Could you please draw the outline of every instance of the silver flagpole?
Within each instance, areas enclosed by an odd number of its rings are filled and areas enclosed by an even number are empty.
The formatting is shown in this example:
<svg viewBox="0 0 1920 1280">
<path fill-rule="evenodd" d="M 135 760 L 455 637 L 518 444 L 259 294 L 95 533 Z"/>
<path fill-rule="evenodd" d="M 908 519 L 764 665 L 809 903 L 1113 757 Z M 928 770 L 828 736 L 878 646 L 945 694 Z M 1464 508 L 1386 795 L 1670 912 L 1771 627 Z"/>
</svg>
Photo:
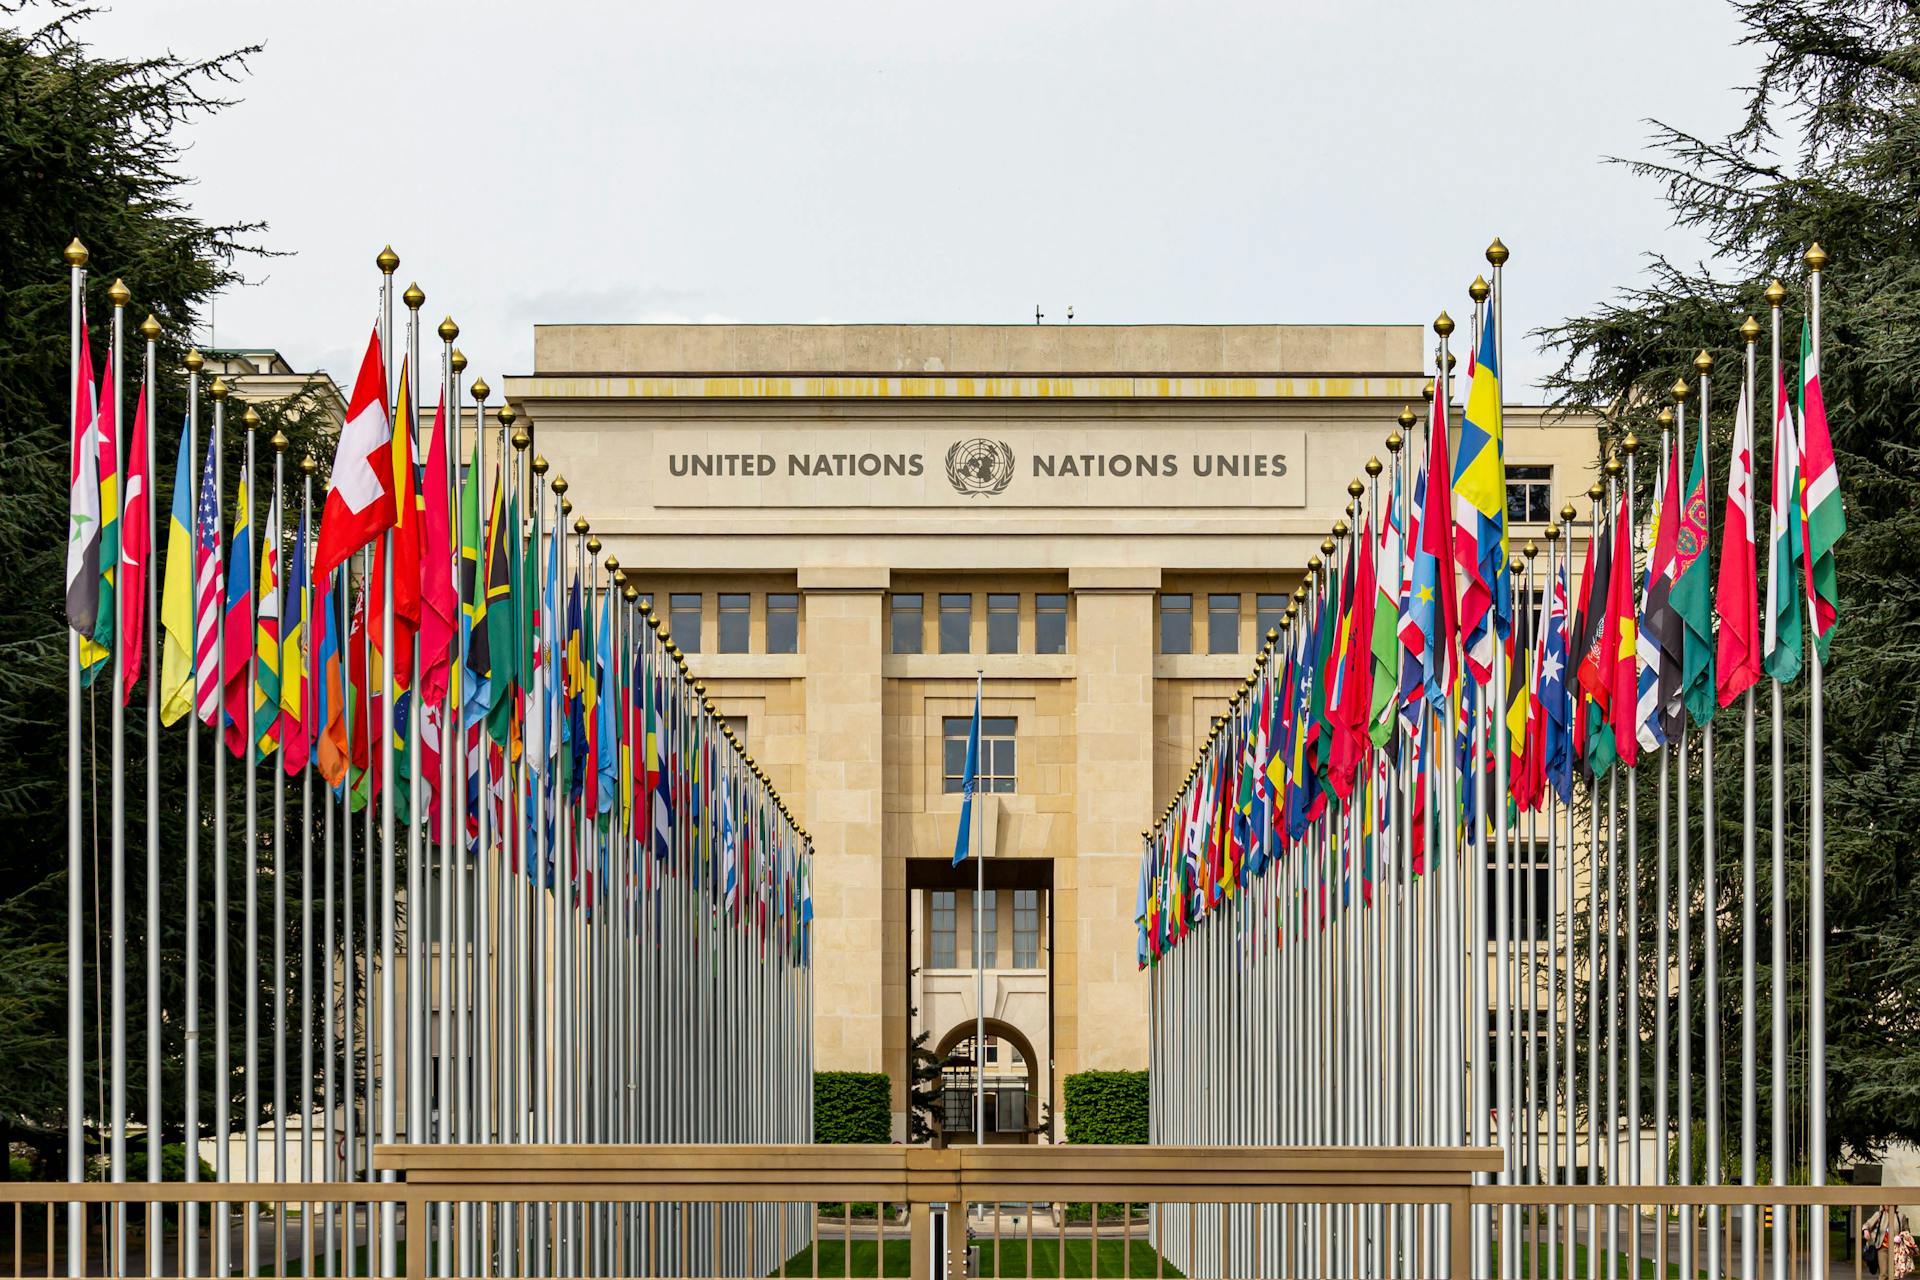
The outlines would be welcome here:
<svg viewBox="0 0 1920 1280">
<path fill-rule="evenodd" d="M 380 1141 L 391 1145 L 396 1139 L 398 1025 L 394 976 L 396 917 L 396 827 L 393 742 L 395 715 L 393 580 L 393 537 L 391 530 L 381 534 L 383 550 L 381 582 L 382 604 L 379 633 L 382 656 L 380 679 L 381 693 L 378 763 L 380 799 L 380 1023 L 378 1049 L 380 1080 Z M 398 1266 L 396 1205 L 390 1200 L 380 1204 L 380 1251 L 382 1272 L 392 1275 Z M 393 273 L 399 262 L 384 255 L 378 260 L 382 270 L 381 311 L 383 353 L 391 352 Z M 392 371 L 388 361 L 388 404 L 392 406 Z M 396 1181 L 393 1169 L 381 1172 L 382 1182 Z"/>
<path fill-rule="evenodd" d="M 286 904 L 285 885 L 288 868 L 284 845 L 286 789 L 280 775 L 280 761 L 268 756 L 262 760 L 273 795 L 271 870 L 273 879 L 273 1088 L 273 1164 L 275 1181 L 285 1183 L 287 1170 L 285 1117 L 286 1113 Z M 263 568 L 273 556 L 276 564 L 284 540 L 280 536 L 284 512 L 284 455 L 289 441 L 277 428 L 268 441 L 274 453 L 274 486 L 270 504 L 273 513 L 266 529 L 272 545 L 263 546 L 261 561 Z M 276 1207 L 274 1229 L 276 1242 L 284 1241 L 284 1204 Z M 263 736 L 256 723 L 262 708 L 254 708 L 255 723 L 249 726 L 250 741 L 256 742 Z M 277 598 L 281 596 L 285 574 L 275 572 L 273 586 Z M 276 603 L 280 628 L 286 625 L 285 610 Z M 277 720 L 277 700 L 267 711 Z M 277 1244 L 274 1253 L 276 1260 L 284 1249 Z"/>
<path fill-rule="evenodd" d="M 975 816 L 973 837 L 976 872 L 976 891 L 972 906 L 974 933 L 973 959 L 975 972 L 976 1002 L 976 1034 L 974 1040 L 974 1101 L 976 1146 L 985 1146 L 984 1110 L 984 1078 L 985 1056 L 984 1029 L 984 980 L 985 962 L 981 952 L 984 902 L 983 831 L 985 823 L 985 807 L 983 803 Z M 981 706 L 984 678 L 983 668 L 976 671 L 976 707 Z M 971 799 L 978 799 L 982 793 L 977 762 Z"/>
<path fill-rule="evenodd" d="M 67 892 L 67 1180 L 77 1184 L 85 1180 L 83 940 L 82 936 L 83 822 L 81 772 L 81 720 L 79 634 L 71 625 L 67 629 L 67 809 L 68 839 Z M 88 252 L 76 237 L 65 250 L 70 286 L 70 398 L 72 423 L 79 424 L 84 398 L 91 393 L 81 372 L 80 357 L 84 326 L 84 292 Z M 67 1206 L 68 1275 L 77 1277 L 85 1273 L 85 1228 L 82 1204 L 76 1200 Z M 74 474 L 79 474 L 78 451 L 94 443 L 90 427 L 74 437 Z"/>
<path fill-rule="evenodd" d="M 424 724 L 418 632 L 417 626 L 411 642 L 411 678 L 406 733 L 409 792 L 406 820 L 405 919 L 406 987 L 406 1140 L 411 1143 L 425 1142 L 428 1064 L 426 1046 L 428 980 L 426 946 L 429 910 L 422 855 L 422 794 L 425 788 L 424 763 L 421 741 Z M 404 421 L 397 418 L 402 406 L 396 402 L 394 430 L 407 432 L 410 460 L 419 460 L 420 311 L 426 296 L 415 281 L 402 293 L 406 309 L 406 397 Z M 410 526 L 421 518 L 419 505 L 414 510 L 398 513 L 400 521 Z M 399 654 L 390 654 L 390 661 L 398 661 Z"/>
<path fill-rule="evenodd" d="M 1788 1004 L 1784 781 L 1786 759 L 1783 740 L 1783 693 L 1781 680 L 1770 679 L 1771 868 L 1770 1067 L 1772 1127 L 1770 1151 L 1771 1185 L 1785 1186 L 1790 1169 L 1787 1031 Z M 1779 423 L 1781 376 L 1780 341 L 1782 303 L 1787 291 L 1777 279 L 1765 290 L 1770 309 L 1772 355 L 1770 383 L 1774 399 L 1774 425 Z M 1773 1206 L 1773 1273 L 1777 1280 L 1786 1280 L 1790 1237 L 1786 1205 Z M 1776 429 L 1772 451 L 1784 447 Z M 1780 590 L 1800 590 L 1798 583 L 1780 585 Z M 1772 545 L 1776 532 L 1770 524 L 1768 546 Z M 1769 556 L 1770 587 L 1775 566 Z"/>
<path fill-rule="evenodd" d="M 1601 1177 L 1601 1128 L 1602 1102 L 1600 1056 L 1603 1035 L 1602 1020 L 1600 948 L 1601 928 L 1601 811 L 1598 777 L 1587 771 L 1589 873 L 1587 895 L 1589 931 L 1587 957 L 1587 1152 L 1586 1169 L 1588 1185 L 1598 1185 Z M 1591 505 L 1589 535 L 1591 547 L 1605 534 L 1609 511 L 1604 504 L 1610 487 L 1596 480 L 1587 491 Z M 1599 1207 L 1588 1205 L 1585 1220 L 1591 1270 L 1599 1237 Z M 1581 698 L 1574 697 L 1574 715 L 1586 714 Z M 1604 722 L 1590 732 L 1610 732 Z M 1588 582 L 1589 593 L 1599 590 L 1598 582 Z M 1587 613 L 1600 602 L 1588 599 Z M 1582 631 L 1589 625 L 1583 612 Z"/>
<path fill-rule="evenodd" d="M 162 1097 L 160 959 L 158 736 L 158 692 L 160 677 L 159 592 L 162 584 L 152 565 L 159 546 L 155 521 L 156 430 L 158 423 L 156 392 L 157 339 L 161 331 L 157 319 L 150 314 L 140 327 L 146 342 L 143 381 L 146 410 L 145 449 L 147 560 L 137 570 L 144 577 L 145 631 L 151 661 L 147 674 L 145 733 L 146 755 L 146 895 L 144 925 L 146 945 L 146 992 L 145 996 L 147 1181 L 159 1182 L 162 1162 Z M 160 1274 L 162 1250 L 161 1205 L 149 1205 L 146 1220 L 148 1275 Z"/>
<path fill-rule="evenodd" d="M 258 775 L 252 717 L 257 681 L 257 632 L 260 602 L 254 591 L 267 555 L 266 530 L 254 522 L 253 509 L 259 500 L 256 452 L 258 413 L 248 404 L 241 413 L 245 444 L 244 474 L 247 508 L 235 518 L 245 521 L 250 531 L 248 601 L 244 691 L 235 727 L 241 746 L 239 754 L 244 780 L 246 870 L 244 882 L 245 954 L 243 969 L 243 1170 L 246 1181 L 259 1181 L 259 1141 L 260 1115 L 258 1051 L 259 965 L 258 903 L 260 842 L 258 824 Z M 243 1263 L 249 1276 L 259 1274 L 258 1230 L 258 1202 L 248 1201 L 243 1210 Z"/>
<path fill-rule="evenodd" d="M 1741 1186 L 1757 1185 L 1757 1042 L 1756 1019 L 1757 984 L 1756 963 L 1757 935 L 1756 766 L 1755 701 L 1751 687 L 1745 693 L 1743 711 L 1742 810 L 1742 842 L 1741 1159 Z M 1742 1206 L 1742 1280 L 1756 1280 L 1759 1233 L 1757 1206 Z M 1749 315 L 1740 330 L 1745 343 L 1744 377 L 1746 402 L 1751 411 L 1755 405 L 1756 343 L 1761 330 L 1757 321 Z"/>
<path fill-rule="evenodd" d="M 1606 951 L 1606 1175 L 1610 1185 L 1621 1185 L 1619 1083 L 1619 900 L 1618 783 L 1622 766 L 1617 762 L 1608 772 L 1607 816 Z M 1608 460 L 1608 518 L 1614 554 L 1632 555 L 1631 529 L 1620 530 L 1615 512 L 1621 465 L 1616 457 Z M 1610 1204 L 1607 1208 L 1607 1236 L 1606 1259 L 1610 1274 L 1618 1259 L 1620 1206 Z M 1602 725 L 1602 732 L 1612 732 L 1611 725 Z"/>
<path fill-rule="evenodd" d="M 1677 1042 L 1676 1181 L 1681 1186 L 1693 1184 L 1692 1148 L 1691 873 L 1689 853 L 1688 721 L 1682 706 L 1678 741 L 1662 754 L 1662 803 L 1667 795 L 1664 776 L 1671 755 L 1676 773 L 1675 845 L 1677 897 L 1676 973 L 1671 975 L 1663 962 L 1661 982 L 1675 985 Z M 1677 446 L 1670 454 L 1683 510 L 1689 498 L 1684 463 L 1686 453 L 1685 398 L 1689 389 L 1683 379 L 1674 387 Z M 1682 1275 L 1693 1275 L 1693 1227 L 1698 1212 L 1690 1206 L 1680 1210 L 1678 1252 Z M 1667 1014 L 1667 995 L 1662 988 L 1660 1013 Z M 1665 925 L 1667 896 L 1662 890 L 1662 921 Z M 1665 1240 L 1665 1209 L 1661 1210 L 1661 1241 Z M 1659 1173 L 1664 1180 L 1667 1159 L 1662 1155 Z M 1666 1103 L 1665 1074 L 1663 1069 L 1661 1103 Z M 1661 1034 L 1663 1066 L 1668 1037 Z M 1680 519 L 1680 510 L 1670 518 Z"/>
<path fill-rule="evenodd" d="M 1826 995 L 1826 919 L 1824 823 L 1824 679 L 1822 654 L 1816 642 L 1812 650 L 1810 667 L 1808 888 L 1808 1074 L 1807 1083 L 1809 1184 L 1826 1186 L 1828 1153 Z M 1821 285 L 1828 254 L 1815 242 L 1803 256 L 1808 272 L 1808 316 L 1811 356 L 1817 370 L 1821 350 Z M 1810 1266 L 1814 1275 L 1826 1275 L 1828 1211 L 1823 1208 L 1811 1210 Z M 1817 621 L 1809 612 L 1809 629 L 1817 635 Z"/>
<path fill-rule="evenodd" d="M 1660 751 L 1656 816 L 1656 976 L 1653 983 L 1655 1003 L 1654 1183 L 1666 1184 L 1670 1136 L 1669 1078 L 1670 990 L 1673 980 L 1669 901 L 1671 890 L 1669 781 L 1675 745 L 1669 742 Z M 1677 420 L 1673 411 L 1663 408 L 1660 418 L 1662 428 L 1661 461 L 1656 470 L 1657 503 L 1663 503 L 1667 485 L 1663 476 L 1673 468 L 1673 425 L 1676 421 L 1684 437 L 1684 419 Z M 1656 1271 L 1664 1276 L 1667 1258 L 1665 1222 L 1666 1212 L 1663 1206 L 1655 1211 L 1656 1236 L 1654 1250 Z M 1666 713 L 1660 700 L 1659 668 L 1655 667 L 1656 720 Z M 1647 554 L 1650 567 L 1654 556 L 1655 531 L 1650 525 Z M 1679 512 L 1661 510 L 1662 521 L 1678 519 Z"/>
<path fill-rule="evenodd" d="M 298 964 L 301 983 L 301 1059 L 299 1091 L 300 1143 L 299 1177 L 303 1183 L 315 1180 L 317 1171 L 312 1149 L 314 1113 L 312 1091 L 314 1068 L 313 937 L 313 781 L 316 726 L 306 720 L 307 709 L 317 706 L 317 699 L 308 700 L 303 689 L 295 695 L 301 707 L 301 723 L 307 755 L 301 767 L 301 799 L 300 956 Z M 303 679 L 313 681 L 319 677 L 314 668 L 313 618 L 312 542 L 300 545 L 302 580 L 307 586 L 296 606 L 300 611 Z M 304 455 L 299 466 L 303 477 L 303 528 L 311 529 L 312 479 L 318 468 L 311 454 Z M 317 1206 L 307 1201 L 302 1210 L 305 1222 Z"/>
<path fill-rule="evenodd" d="M 124 645 L 119 624 L 120 594 L 126 590 L 125 492 L 130 460 L 126 452 L 123 371 L 125 312 L 131 294 L 118 278 L 108 289 L 112 312 L 109 366 L 112 383 L 112 415 L 119 512 L 101 511 L 102 525 L 110 518 L 120 530 L 114 567 L 116 594 L 101 603 L 114 613 L 107 621 L 112 638 L 109 695 L 111 735 L 110 934 L 109 1016 L 110 1036 L 110 1181 L 126 1181 L 126 1015 L 125 758 L 123 686 Z M 126 1205 L 114 1206 L 108 1260 L 110 1267 L 124 1269 L 126 1254 Z"/>
<path fill-rule="evenodd" d="M 213 782 L 215 969 L 215 1098 L 216 1180 L 230 1182 L 231 1089 L 229 942 L 227 771 L 227 752 L 224 741 L 224 693 L 227 681 L 226 647 L 224 641 L 224 593 L 215 592 L 223 614 L 216 624 L 216 667 L 218 686 L 214 695 Z M 214 457 L 214 501 L 217 508 L 224 509 L 224 415 L 229 390 L 223 379 L 216 375 L 208 392 L 214 403 L 212 450 Z M 214 1210 L 214 1269 L 217 1276 L 231 1271 L 231 1205 L 223 1201 Z M 216 516 L 216 543 L 222 543 L 220 526 L 224 524 L 224 513 Z"/>
<path fill-rule="evenodd" d="M 1719 981 L 1719 898 L 1716 863 L 1713 719 L 1710 715 L 1702 728 L 1701 816 L 1702 820 L 1702 932 L 1704 977 L 1703 1008 L 1705 1062 L 1706 1164 L 1701 1174 L 1706 1185 L 1719 1185 L 1723 1179 L 1721 1004 Z M 1710 404 L 1712 356 L 1703 349 L 1694 360 L 1699 376 L 1699 423 L 1704 463 L 1710 447 Z M 1707 1273 L 1714 1278 L 1725 1276 L 1720 1206 L 1709 1206 L 1706 1212 Z M 1710 548 L 1703 544 L 1700 555 L 1707 556 Z"/>
<path fill-rule="evenodd" d="M 453 1025 L 461 1015 L 454 1001 L 453 975 L 459 962 L 454 943 L 454 885 L 463 869 L 464 812 L 457 790 L 464 779 L 464 742 L 459 691 L 464 660 L 460 640 L 461 539 L 458 472 L 461 449 L 461 397 L 459 380 L 467 361 L 452 345 L 460 332 L 449 315 L 441 324 L 443 386 L 439 425 L 445 467 L 441 475 L 427 477 L 427 483 L 445 486 L 437 499 L 429 489 L 428 501 L 441 501 L 449 516 L 450 562 L 445 568 L 454 589 L 454 632 L 445 697 L 441 706 L 440 752 L 441 758 L 438 801 L 439 849 L 437 957 L 438 1008 L 436 1102 L 434 1108 L 434 1141 L 452 1143 L 455 1099 Z M 454 1275 L 452 1203 L 442 1201 L 436 1208 L 436 1275 Z"/>
<path fill-rule="evenodd" d="M 1548 1147 L 1544 1182 L 1571 1184 L 1574 1140 L 1572 1110 L 1574 1103 L 1573 1070 L 1571 933 L 1572 909 L 1571 844 L 1563 853 L 1559 839 L 1560 816 L 1557 793 L 1549 780 L 1544 796 L 1547 811 L 1549 952 L 1547 964 L 1546 1018 L 1548 1025 L 1547 1064 L 1544 1103 L 1547 1109 Z M 1572 508 L 1569 504 L 1562 509 L 1560 521 L 1547 527 L 1549 561 L 1546 582 L 1546 625 L 1551 626 L 1561 569 L 1560 542 L 1563 526 L 1569 536 L 1566 562 L 1571 563 Z M 1551 1205 L 1545 1214 L 1548 1276 L 1556 1280 L 1564 1271 L 1560 1251 L 1560 1205 Z M 1565 1089 L 1561 1090 L 1562 998 L 1565 1002 Z M 1566 1224 L 1566 1239 L 1569 1250 L 1575 1233 L 1570 1216 Z M 1562 670 L 1563 692 L 1571 683 L 1571 674 Z M 1561 1141 L 1564 1128 L 1565 1160 L 1563 1165 Z M 1569 1258 L 1563 1274 L 1573 1274 Z"/>
<path fill-rule="evenodd" d="M 198 765 L 201 734 L 198 642 L 201 624 L 199 613 L 198 489 L 201 473 L 198 468 L 199 376 L 204 362 L 197 350 L 191 348 L 183 361 L 187 372 L 187 403 L 186 448 L 195 490 L 193 542 L 193 588 L 189 594 L 190 635 L 193 644 L 191 681 L 192 697 L 186 723 L 185 881 L 183 1075 L 185 1181 L 199 1182 L 200 1125 L 199 1120 L 199 993 L 199 858 L 200 810 Z M 199 1207 L 190 1202 L 182 1208 L 181 1228 L 184 1250 L 184 1269 L 190 1276 L 199 1269 Z"/>
<path fill-rule="evenodd" d="M 1620 1137 L 1625 1145 L 1624 1162 L 1627 1181 L 1638 1186 L 1642 1181 L 1641 1074 L 1643 1047 L 1640 1018 L 1639 835 L 1637 800 L 1637 768 L 1627 769 L 1626 862 L 1623 877 L 1626 895 L 1626 968 L 1622 994 L 1625 1000 L 1626 1024 L 1624 1047 L 1626 1058 L 1626 1130 Z M 1627 548 L 1630 558 L 1638 552 L 1640 528 L 1635 507 L 1637 437 L 1630 430 L 1621 445 L 1626 457 L 1626 505 L 1628 516 Z M 1640 1205 L 1627 1206 L 1629 1275 L 1638 1276 L 1640 1263 Z M 1633 710 L 1636 738 L 1639 730 L 1637 704 Z M 1629 608 L 1633 608 L 1633 592 L 1629 591 Z M 1638 663 L 1637 652 L 1630 661 Z"/>
</svg>

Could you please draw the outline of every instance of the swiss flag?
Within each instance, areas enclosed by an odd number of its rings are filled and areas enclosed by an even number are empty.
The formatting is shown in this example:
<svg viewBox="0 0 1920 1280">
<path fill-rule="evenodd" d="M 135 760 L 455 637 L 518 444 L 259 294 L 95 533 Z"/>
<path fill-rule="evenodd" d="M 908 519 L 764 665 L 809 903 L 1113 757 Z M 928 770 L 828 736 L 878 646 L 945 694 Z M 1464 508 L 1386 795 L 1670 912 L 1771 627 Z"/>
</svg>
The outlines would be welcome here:
<svg viewBox="0 0 1920 1280">
<path fill-rule="evenodd" d="M 395 471 L 391 449 L 391 420 L 388 412 L 384 361 L 376 325 L 358 374 L 336 453 L 317 542 L 314 580 L 322 580 L 347 558 L 396 525 Z"/>
</svg>

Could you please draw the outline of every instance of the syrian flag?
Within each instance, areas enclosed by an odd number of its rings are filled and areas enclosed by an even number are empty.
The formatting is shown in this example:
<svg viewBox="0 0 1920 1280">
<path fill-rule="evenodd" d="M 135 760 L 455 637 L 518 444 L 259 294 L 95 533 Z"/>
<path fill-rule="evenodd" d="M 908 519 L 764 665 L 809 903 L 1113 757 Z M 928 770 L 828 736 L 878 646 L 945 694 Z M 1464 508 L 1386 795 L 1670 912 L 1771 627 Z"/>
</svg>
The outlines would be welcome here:
<svg viewBox="0 0 1920 1280">
<path fill-rule="evenodd" d="M 1802 518 L 1804 525 L 1807 598 L 1818 657 L 1823 664 L 1828 659 L 1832 635 L 1837 622 L 1838 596 L 1834 548 L 1845 531 L 1845 520 L 1819 374 L 1819 356 L 1812 344 L 1811 329 L 1803 324 L 1801 351 L 1800 449 Z"/>
<path fill-rule="evenodd" d="M 340 436 L 316 547 L 315 580 L 322 580 L 349 557 L 396 524 L 395 473 L 383 357 L 376 326 L 358 373 L 348 411 Z"/>
<path fill-rule="evenodd" d="M 1753 408 L 1749 391 L 1743 388 L 1735 418 L 1715 606 L 1720 619 L 1716 656 L 1718 676 L 1717 694 L 1719 706 L 1728 707 L 1759 680 L 1761 673 L 1758 618 L 1756 555 L 1753 516 Z"/>
</svg>

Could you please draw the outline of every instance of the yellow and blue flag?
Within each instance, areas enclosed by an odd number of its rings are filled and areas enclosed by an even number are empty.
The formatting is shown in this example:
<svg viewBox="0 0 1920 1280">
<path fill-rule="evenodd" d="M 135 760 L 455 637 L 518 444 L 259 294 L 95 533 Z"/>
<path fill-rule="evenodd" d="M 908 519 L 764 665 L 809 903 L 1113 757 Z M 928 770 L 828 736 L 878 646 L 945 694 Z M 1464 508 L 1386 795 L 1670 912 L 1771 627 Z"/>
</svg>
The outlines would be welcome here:
<svg viewBox="0 0 1920 1280">
<path fill-rule="evenodd" d="M 1486 686 L 1493 678 L 1498 640 L 1508 635 L 1512 616 L 1511 586 L 1506 573 L 1508 538 L 1501 395 L 1494 307 L 1490 303 L 1470 372 L 1470 390 L 1463 420 L 1453 494 L 1455 560 L 1463 575 L 1460 622 L 1467 664 L 1478 682 Z"/>
</svg>

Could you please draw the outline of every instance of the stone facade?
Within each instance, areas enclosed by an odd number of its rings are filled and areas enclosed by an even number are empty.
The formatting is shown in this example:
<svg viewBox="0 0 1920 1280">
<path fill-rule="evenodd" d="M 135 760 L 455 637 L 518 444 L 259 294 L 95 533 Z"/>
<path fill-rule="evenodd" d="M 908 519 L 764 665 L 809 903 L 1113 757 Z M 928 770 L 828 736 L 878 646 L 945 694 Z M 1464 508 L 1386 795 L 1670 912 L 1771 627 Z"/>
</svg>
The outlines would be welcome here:
<svg viewBox="0 0 1920 1280">
<path fill-rule="evenodd" d="M 950 790 L 947 723 L 970 714 L 976 676 L 984 683 L 983 715 L 1013 721 L 1013 783 L 980 802 L 987 886 L 1002 906 L 988 1001 L 1058 1120 L 1063 1077 L 1086 1068 L 1143 1068 L 1147 1057 L 1146 983 L 1136 967 L 1134 909 L 1141 833 L 1165 803 L 1261 645 L 1263 609 L 1290 590 L 1346 502 L 1345 485 L 1377 454 L 1404 404 L 1420 410 L 1431 337 L 1415 326 L 554 325 L 537 329 L 533 373 L 506 379 L 505 392 L 580 510 L 671 624 L 696 673 L 813 836 L 817 852 L 815 1031 L 819 1067 L 887 1071 L 895 1080 L 896 1129 L 905 1132 L 907 1051 L 919 1029 L 934 1048 L 972 1028 L 969 923 L 974 869 L 950 865 L 960 798 Z M 1595 444 L 1591 423 L 1514 406 L 1507 414 L 1508 463 L 1544 467 L 1553 510 L 1592 482 Z M 1016 888 L 1041 894 L 1044 944 L 1035 967 L 1013 965 L 1008 914 Z M 929 964 L 929 894 L 955 894 L 955 965 Z M 898 652 L 894 612 L 918 597 L 923 627 L 917 651 Z M 1162 606 L 1186 601 L 1192 643 L 1163 644 Z M 1041 643 L 1041 599 L 1064 602 L 1059 646 Z M 1517 524 L 1516 544 L 1542 527 Z"/>
</svg>

